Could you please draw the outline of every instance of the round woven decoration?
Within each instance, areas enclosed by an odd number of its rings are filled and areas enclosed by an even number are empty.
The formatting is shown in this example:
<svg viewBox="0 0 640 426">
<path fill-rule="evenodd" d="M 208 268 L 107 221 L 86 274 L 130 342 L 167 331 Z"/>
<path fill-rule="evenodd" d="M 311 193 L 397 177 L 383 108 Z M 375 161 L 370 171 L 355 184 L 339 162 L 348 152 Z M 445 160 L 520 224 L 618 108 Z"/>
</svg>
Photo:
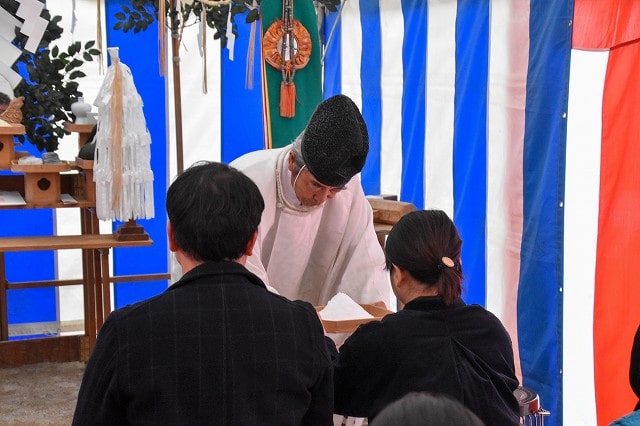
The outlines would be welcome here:
<svg viewBox="0 0 640 426">
<path fill-rule="evenodd" d="M 312 45 L 311 39 L 308 30 L 297 20 L 293 20 L 294 41 L 295 43 L 294 49 L 295 53 L 293 58 L 289 58 L 283 62 L 281 51 L 282 40 L 285 33 L 283 27 L 283 19 L 278 19 L 272 23 L 265 33 L 263 39 L 263 52 L 266 62 L 279 70 L 283 70 L 290 71 L 293 69 L 300 69 L 305 67 L 309 61 L 311 53 Z"/>
</svg>

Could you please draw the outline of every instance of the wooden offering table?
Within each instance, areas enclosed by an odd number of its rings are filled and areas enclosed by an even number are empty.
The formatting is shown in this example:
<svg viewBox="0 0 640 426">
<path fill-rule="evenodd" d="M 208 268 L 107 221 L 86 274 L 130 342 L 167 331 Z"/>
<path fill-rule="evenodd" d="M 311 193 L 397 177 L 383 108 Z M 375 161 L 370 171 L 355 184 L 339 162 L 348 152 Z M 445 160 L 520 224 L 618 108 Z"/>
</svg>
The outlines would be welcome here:
<svg viewBox="0 0 640 426">
<path fill-rule="evenodd" d="M 21 166 L 16 167 L 12 133 L 24 132 L 23 126 L 4 126 L 0 127 L 2 145 L 0 149 L 0 169 L 13 169 L 18 173 L 0 175 L 0 189 L 8 194 L 19 194 L 18 198 L 24 197 L 23 202 L 0 204 L 0 209 L 14 210 L 40 208 L 54 209 L 65 208 L 78 208 L 80 213 L 80 235 L 65 235 L 6 237 L 0 237 L 0 368 L 40 362 L 86 361 L 95 343 L 98 332 L 111 310 L 110 283 L 158 280 L 170 280 L 170 273 L 144 274 L 110 277 L 109 254 L 111 248 L 152 246 L 153 242 L 141 227 L 130 221 L 124 233 L 100 234 L 99 223 L 95 210 L 95 184 L 87 175 L 93 164 L 68 164 L 69 173 L 59 173 L 60 184 L 55 196 L 42 201 L 26 197 L 27 171 Z M 84 334 L 20 340 L 9 340 L 7 291 L 20 289 L 63 286 L 82 285 L 84 310 Z M 5 252 L 15 252 L 78 249 L 82 251 L 82 278 L 74 279 L 8 283 L 6 275 Z M 84 145 L 93 126 L 68 124 L 67 129 L 79 133 L 79 146 Z M 62 200 L 59 193 L 71 195 L 71 202 Z"/>
<path fill-rule="evenodd" d="M 0 237 L 0 367 L 23 364 L 33 362 L 34 355 L 43 356 L 42 361 L 57 361 L 86 360 L 95 343 L 97 332 L 101 327 L 106 317 L 111 311 L 110 297 L 109 252 L 111 248 L 149 246 L 153 244 L 152 240 L 128 241 L 120 241 L 113 234 L 97 235 L 82 235 L 31 237 Z M 28 340 L 8 341 L 7 290 L 69 285 L 77 285 L 82 283 L 84 296 L 84 335 L 39 339 L 35 339 L 39 347 L 39 353 L 32 353 L 28 350 L 20 350 L 20 347 L 27 348 L 34 343 Z M 83 249 L 83 278 L 79 280 L 61 280 L 9 283 L 6 278 L 4 253 L 8 252 L 65 249 Z M 154 276 L 145 275 L 145 279 L 166 279 L 165 273 Z M 133 280 L 141 278 L 137 275 Z M 121 280 L 126 277 L 117 277 Z M 94 254 L 98 256 L 98 262 Z"/>
</svg>

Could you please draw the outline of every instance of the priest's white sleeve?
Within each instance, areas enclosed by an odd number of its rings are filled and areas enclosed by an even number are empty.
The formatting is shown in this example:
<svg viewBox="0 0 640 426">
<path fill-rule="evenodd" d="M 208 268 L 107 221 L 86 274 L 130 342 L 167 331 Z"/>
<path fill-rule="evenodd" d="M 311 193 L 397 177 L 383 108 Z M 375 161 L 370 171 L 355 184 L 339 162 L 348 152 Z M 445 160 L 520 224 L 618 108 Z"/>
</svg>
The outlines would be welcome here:
<svg viewBox="0 0 640 426">
<path fill-rule="evenodd" d="M 328 300 L 334 295 L 340 292 L 345 293 L 358 303 L 373 303 L 383 301 L 386 307 L 390 306 L 391 291 L 389 275 L 385 268 L 384 252 L 378 241 L 373 224 L 373 212 L 361 189 L 359 179 L 354 179 L 348 185 L 358 185 L 357 190 L 360 194 L 354 194 L 349 211 L 349 217 L 343 238 L 337 254 L 335 264 L 325 282 L 324 293 L 320 299 Z"/>
</svg>

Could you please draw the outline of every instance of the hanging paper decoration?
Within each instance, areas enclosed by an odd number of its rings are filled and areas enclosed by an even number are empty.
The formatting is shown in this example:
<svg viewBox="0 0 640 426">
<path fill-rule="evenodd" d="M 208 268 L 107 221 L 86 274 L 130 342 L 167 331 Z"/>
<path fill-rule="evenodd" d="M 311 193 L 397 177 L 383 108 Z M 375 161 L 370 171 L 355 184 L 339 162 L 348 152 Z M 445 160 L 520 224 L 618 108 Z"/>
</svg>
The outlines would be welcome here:
<svg viewBox="0 0 640 426">
<path fill-rule="evenodd" d="M 249 38 L 247 53 L 246 57 L 245 76 L 245 87 L 250 90 L 253 89 L 253 71 L 254 67 L 255 45 L 255 41 L 257 26 L 257 21 L 253 21 L 251 24 Z M 256 0 L 253 0 L 253 5 L 252 3 L 251 9 L 257 8 Z"/>
<path fill-rule="evenodd" d="M 23 52 L 12 44 L 15 37 L 15 28 L 19 28 L 21 33 L 27 36 L 27 41 L 23 50 L 33 53 L 37 50 L 45 30 L 49 22 L 40 16 L 41 12 L 44 7 L 44 3 L 36 0 L 17 0 L 19 5 L 17 10 L 10 12 L 7 5 L 0 5 L 0 79 L 5 80 L 13 91 L 22 80 L 22 76 L 11 68 L 20 55 Z M 24 19 L 22 23 L 17 17 Z"/>
<path fill-rule="evenodd" d="M 151 140 L 142 109 L 142 100 L 136 89 L 130 69 L 119 61 L 118 48 L 107 48 L 112 64 L 107 70 L 105 78 L 94 103 L 98 110 L 98 125 L 96 135 L 96 147 L 94 169 L 94 178 L 96 185 L 96 212 L 99 220 L 114 220 L 124 221 L 154 217 L 153 186 L 153 173 L 150 167 L 150 148 Z"/>
</svg>

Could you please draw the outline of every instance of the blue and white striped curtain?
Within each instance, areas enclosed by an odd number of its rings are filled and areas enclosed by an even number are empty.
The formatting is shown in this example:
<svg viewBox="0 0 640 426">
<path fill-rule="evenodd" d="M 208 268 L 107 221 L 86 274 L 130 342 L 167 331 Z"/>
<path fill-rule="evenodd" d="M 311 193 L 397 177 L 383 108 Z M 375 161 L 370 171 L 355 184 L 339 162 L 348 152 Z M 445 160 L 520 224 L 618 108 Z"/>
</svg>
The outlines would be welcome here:
<svg viewBox="0 0 640 426">
<path fill-rule="evenodd" d="M 362 175 L 366 193 L 399 193 L 401 200 L 413 202 L 419 208 L 437 208 L 447 211 L 460 229 L 463 243 L 463 263 L 467 302 L 482 304 L 500 317 L 512 336 L 521 382 L 539 393 L 545 406 L 554 414 L 549 424 L 562 423 L 562 270 L 563 192 L 572 9 L 572 1 L 406 0 L 400 2 L 356 0 L 346 2 L 325 61 L 325 96 L 340 92 L 352 96 L 361 107 L 371 136 L 371 150 Z"/>
<path fill-rule="evenodd" d="M 324 64 L 324 97 L 340 93 L 351 96 L 361 108 L 370 133 L 370 152 L 361 178 L 367 194 L 398 194 L 401 200 L 413 202 L 418 208 L 444 209 L 455 221 L 463 239 L 463 263 L 467 302 L 482 304 L 500 317 L 511 334 L 522 383 L 538 392 L 544 404 L 553 414 L 549 424 L 562 424 L 562 290 L 565 151 L 573 1 L 531 0 L 411 0 L 393 1 L 347 0 L 340 13 L 330 13 L 323 27 L 326 48 Z M 222 137 L 222 149 L 239 141 Z M 229 81 L 223 72 L 224 86 Z"/>
<path fill-rule="evenodd" d="M 362 177 L 367 194 L 392 193 L 420 208 L 442 208 L 453 217 L 462 234 L 466 302 L 481 304 L 499 316 L 512 336 L 518 371 L 523 384 L 539 392 L 543 406 L 552 412 L 547 424 L 604 424 L 634 408 L 616 401 L 634 399 L 627 382 L 630 341 L 625 340 L 640 318 L 640 303 L 625 297 L 634 283 L 634 251 L 627 252 L 640 238 L 632 212 L 613 214 L 601 192 L 620 185 L 618 173 L 601 175 L 603 144 L 603 93 L 607 94 L 606 75 L 635 80 L 634 71 L 610 73 L 609 51 L 572 50 L 574 0 L 346 0 L 341 13 L 330 14 L 324 24 L 324 97 L 343 92 L 360 104 L 371 135 L 371 150 Z M 249 137 L 247 129 L 260 129 L 260 104 L 254 101 L 244 105 L 257 105 L 256 110 L 242 108 L 243 123 L 230 127 L 227 117 L 238 112 L 232 108 L 223 109 L 222 160 L 227 161 L 262 144 L 261 137 Z M 594 301 L 598 253 L 614 257 L 616 274 L 599 283 L 602 288 L 620 287 L 616 318 L 625 318 L 618 330 L 609 330 L 610 338 L 598 340 L 593 328 L 609 315 Z M 223 59 L 222 104 L 229 105 L 257 96 L 244 88 L 244 74 L 226 74 L 227 59 Z M 624 228 L 624 237 L 612 247 L 599 247 L 601 221 Z M 596 401 L 596 371 L 608 371 L 617 391 Z M 626 32 L 638 21 L 635 3 L 624 3 Z M 622 105 L 609 105 L 612 112 L 637 111 L 636 91 Z M 640 205 L 639 191 L 624 192 L 625 201 Z M 611 141 L 622 150 L 635 146 L 633 140 Z M 635 168 L 631 159 L 617 167 L 626 170 Z M 616 33 L 618 22 L 601 23 Z M 607 19 L 616 21 L 616 1 Z M 595 347 L 601 347 L 600 365 L 594 355 Z M 225 94 L 229 83 L 235 89 Z"/>
<path fill-rule="evenodd" d="M 553 413 L 546 424 L 596 424 L 592 345 L 594 247 L 597 230 L 599 146 L 598 125 L 589 135 L 568 106 L 570 96 L 585 104 L 598 104 L 602 96 L 605 58 L 596 65 L 586 59 L 591 53 L 571 51 L 573 0 L 346 0 L 341 13 L 330 13 L 323 24 L 324 54 L 324 96 L 346 93 L 360 106 L 370 131 L 371 149 L 362 177 L 366 194 L 396 194 L 420 208 L 440 208 L 451 214 L 463 237 L 464 300 L 480 304 L 498 315 L 511 333 L 522 383 L 540 393 L 542 405 Z M 185 167 L 199 159 L 231 161 L 239 155 L 263 147 L 259 41 L 255 40 L 254 88 L 246 88 L 246 61 L 250 28 L 240 16 L 233 62 L 217 44 L 209 43 L 209 94 L 201 94 L 202 64 L 186 31 L 184 43 L 192 48 L 181 51 Z M 153 139 L 152 158 L 164 163 L 152 166 L 158 179 L 157 199 L 175 174 L 173 158 L 164 161 L 174 144 L 164 145 L 163 130 L 168 121 L 167 137 L 173 137 L 170 78 L 165 93 L 168 111 L 156 99 L 163 82 L 157 82 L 157 64 L 137 64 L 137 58 L 149 62 L 157 54 L 157 40 L 136 36 L 135 42 L 109 29 L 109 45 L 130 46 L 127 63 L 142 87 L 149 80 L 149 89 L 142 88 L 146 117 Z M 159 245 L 154 255 L 161 272 L 166 262 L 163 214 L 147 225 Z M 105 0 L 110 14 L 127 0 Z M 567 143 L 567 127 L 573 125 L 579 141 Z M 129 256 L 115 256 L 117 271 Z M 146 293 L 128 298 L 121 289 L 122 301 L 144 298 Z M 595 122 L 600 118 L 596 110 L 588 119 Z M 579 226 L 586 217 L 589 226 Z"/>
</svg>

